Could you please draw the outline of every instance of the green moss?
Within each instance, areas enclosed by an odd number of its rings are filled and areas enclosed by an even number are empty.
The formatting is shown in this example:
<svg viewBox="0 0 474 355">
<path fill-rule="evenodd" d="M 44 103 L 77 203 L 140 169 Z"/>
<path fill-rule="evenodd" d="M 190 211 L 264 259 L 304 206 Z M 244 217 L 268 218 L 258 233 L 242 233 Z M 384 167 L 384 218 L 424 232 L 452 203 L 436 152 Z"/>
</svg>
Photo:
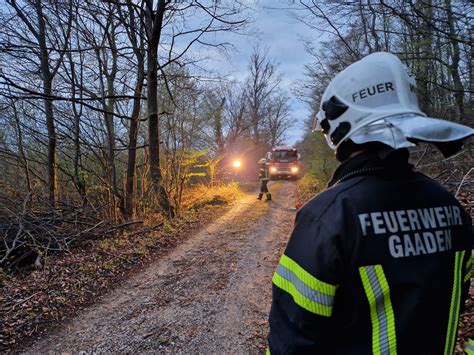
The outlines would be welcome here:
<svg viewBox="0 0 474 355">
<path fill-rule="evenodd" d="M 8 275 L 6 273 L 3 269 L 4 268 L 0 268 L 0 287 L 3 287 L 8 279 Z"/>
<path fill-rule="evenodd" d="M 162 225 L 163 231 L 164 233 L 173 235 L 176 234 L 177 231 L 176 230 L 174 227 L 169 221 L 165 220 L 163 223 L 163 227 Z"/>
<path fill-rule="evenodd" d="M 102 262 L 101 269 L 109 271 L 114 271 L 116 267 L 114 263 L 111 261 L 107 261 L 103 263 Z"/>
<path fill-rule="evenodd" d="M 99 248 L 104 251 L 107 252 L 112 252 L 116 251 L 116 243 L 118 243 L 114 240 L 106 239 L 99 241 Z"/>
<path fill-rule="evenodd" d="M 90 275 L 95 275 L 97 271 L 97 266 L 92 264 L 82 264 L 79 266 L 79 270 L 84 273 Z"/>
</svg>

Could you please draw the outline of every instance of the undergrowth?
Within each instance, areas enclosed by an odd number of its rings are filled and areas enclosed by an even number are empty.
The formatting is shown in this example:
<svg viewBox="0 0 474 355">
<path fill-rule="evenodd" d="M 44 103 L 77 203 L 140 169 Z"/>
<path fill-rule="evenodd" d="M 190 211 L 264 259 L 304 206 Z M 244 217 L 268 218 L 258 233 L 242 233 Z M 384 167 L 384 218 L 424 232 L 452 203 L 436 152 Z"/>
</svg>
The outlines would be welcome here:
<svg viewBox="0 0 474 355">
<path fill-rule="evenodd" d="M 211 221 L 223 210 L 221 206 L 230 204 L 244 194 L 236 183 L 214 187 L 197 186 L 187 191 L 185 198 L 186 204 L 179 216 L 171 220 L 158 216 L 148 215 L 145 224 L 128 229 L 119 229 L 116 233 L 98 238 L 89 239 L 73 248 L 67 253 L 51 254 L 45 262 L 42 269 L 26 271 L 8 275 L 0 268 L 0 326 L 0 352 L 12 349 L 26 339 L 30 339 L 50 325 L 66 318 L 80 308 L 92 303 L 126 275 L 145 263 L 150 262 L 154 257 L 175 247 L 207 222 Z"/>
<path fill-rule="evenodd" d="M 192 210 L 196 211 L 206 206 L 212 206 L 227 205 L 235 201 L 243 196 L 243 193 L 239 186 L 236 182 L 231 182 L 228 184 L 224 184 L 213 187 L 209 187 L 205 185 L 198 185 L 188 189 L 183 200 L 182 206 L 184 210 Z"/>
<path fill-rule="evenodd" d="M 298 180 L 297 185 L 297 209 L 303 205 L 319 193 L 326 187 L 326 183 L 325 179 L 318 178 L 315 174 L 307 173 L 302 178 Z"/>
</svg>

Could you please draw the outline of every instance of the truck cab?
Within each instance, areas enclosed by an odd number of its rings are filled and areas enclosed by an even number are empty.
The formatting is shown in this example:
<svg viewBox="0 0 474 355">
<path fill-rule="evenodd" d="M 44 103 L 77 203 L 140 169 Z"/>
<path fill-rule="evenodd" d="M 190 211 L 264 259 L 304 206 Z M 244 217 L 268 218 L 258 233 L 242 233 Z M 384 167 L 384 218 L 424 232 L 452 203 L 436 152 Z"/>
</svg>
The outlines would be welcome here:
<svg viewBox="0 0 474 355">
<path fill-rule="evenodd" d="M 302 168 L 300 162 L 300 154 L 298 153 L 296 148 L 290 147 L 273 147 L 271 151 L 267 153 L 268 169 L 271 180 L 284 179 L 296 179 L 300 177 L 302 172 Z"/>
</svg>

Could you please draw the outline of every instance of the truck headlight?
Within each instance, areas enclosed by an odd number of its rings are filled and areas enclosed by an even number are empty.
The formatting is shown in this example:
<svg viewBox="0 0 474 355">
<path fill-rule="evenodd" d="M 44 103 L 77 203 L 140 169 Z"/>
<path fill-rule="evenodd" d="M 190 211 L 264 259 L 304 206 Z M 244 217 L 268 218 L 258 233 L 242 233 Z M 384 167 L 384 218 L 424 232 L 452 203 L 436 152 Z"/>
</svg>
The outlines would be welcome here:
<svg viewBox="0 0 474 355">
<path fill-rule="evenodd" d="M 292 173 L 297 173 L 299 169 L 297 168 L 299 167 L 292 167 L 291 170 Z"/>
<path fill-rule="evenodd" d="M 270 172 L 275 173 L 277 172 L 277 168 L 275 167 L 270 167 Z"/>
</svg>

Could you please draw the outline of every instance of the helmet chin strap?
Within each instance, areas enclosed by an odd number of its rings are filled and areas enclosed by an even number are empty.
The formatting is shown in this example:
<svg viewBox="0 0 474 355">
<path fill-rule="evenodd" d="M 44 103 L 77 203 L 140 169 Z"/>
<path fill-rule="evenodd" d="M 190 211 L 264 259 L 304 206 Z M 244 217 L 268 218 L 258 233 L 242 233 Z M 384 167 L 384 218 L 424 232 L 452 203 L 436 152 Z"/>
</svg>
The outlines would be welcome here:
<svg viewBox="0 0 474 355">
<path fill-rule="evenodd" d="M 335 152 L 335 156 L 336 158 L 339 162 L 343 162 L 348 159 L 355 153 L 363 152 L 363 150 L 355 150 L 356 145 L 350 140 L 347 140 L 343 142 L 336 148 Z"/>
<path fill-rule="evenodd" d="M 382 147 L 379 151 L 378 149 L 377 154 L 381 160 L 385 160 L 387 157 L 387 156 L 391 154 L 395 149 L 389 146 L 384 146 L 386 147 Z M 403 147 L 402 149 L 404 149 Z"/>
<path fill-rule="evenodd" d="M 350 154 L 349 159 L 361 154 L 365 152 L 365 151 L 363 148 L 362 150 L 358 150 L 353 152 L 353 153 Z"/>
<path fill-rule="evenodd" d="M 335 151 L 335 157 L 339 162 L 343 162 L 348 159 L 352 158 L 356 156 L 369 151 L 376 154 L 381 160 L 385 160 L 387 156 L 391 154 L 395 149 L 385 144 L 378 142 L 370 142 L 362 144 L 355 144 L 352 140 L 348 139 L 340 144 Z"/>
</svg>

